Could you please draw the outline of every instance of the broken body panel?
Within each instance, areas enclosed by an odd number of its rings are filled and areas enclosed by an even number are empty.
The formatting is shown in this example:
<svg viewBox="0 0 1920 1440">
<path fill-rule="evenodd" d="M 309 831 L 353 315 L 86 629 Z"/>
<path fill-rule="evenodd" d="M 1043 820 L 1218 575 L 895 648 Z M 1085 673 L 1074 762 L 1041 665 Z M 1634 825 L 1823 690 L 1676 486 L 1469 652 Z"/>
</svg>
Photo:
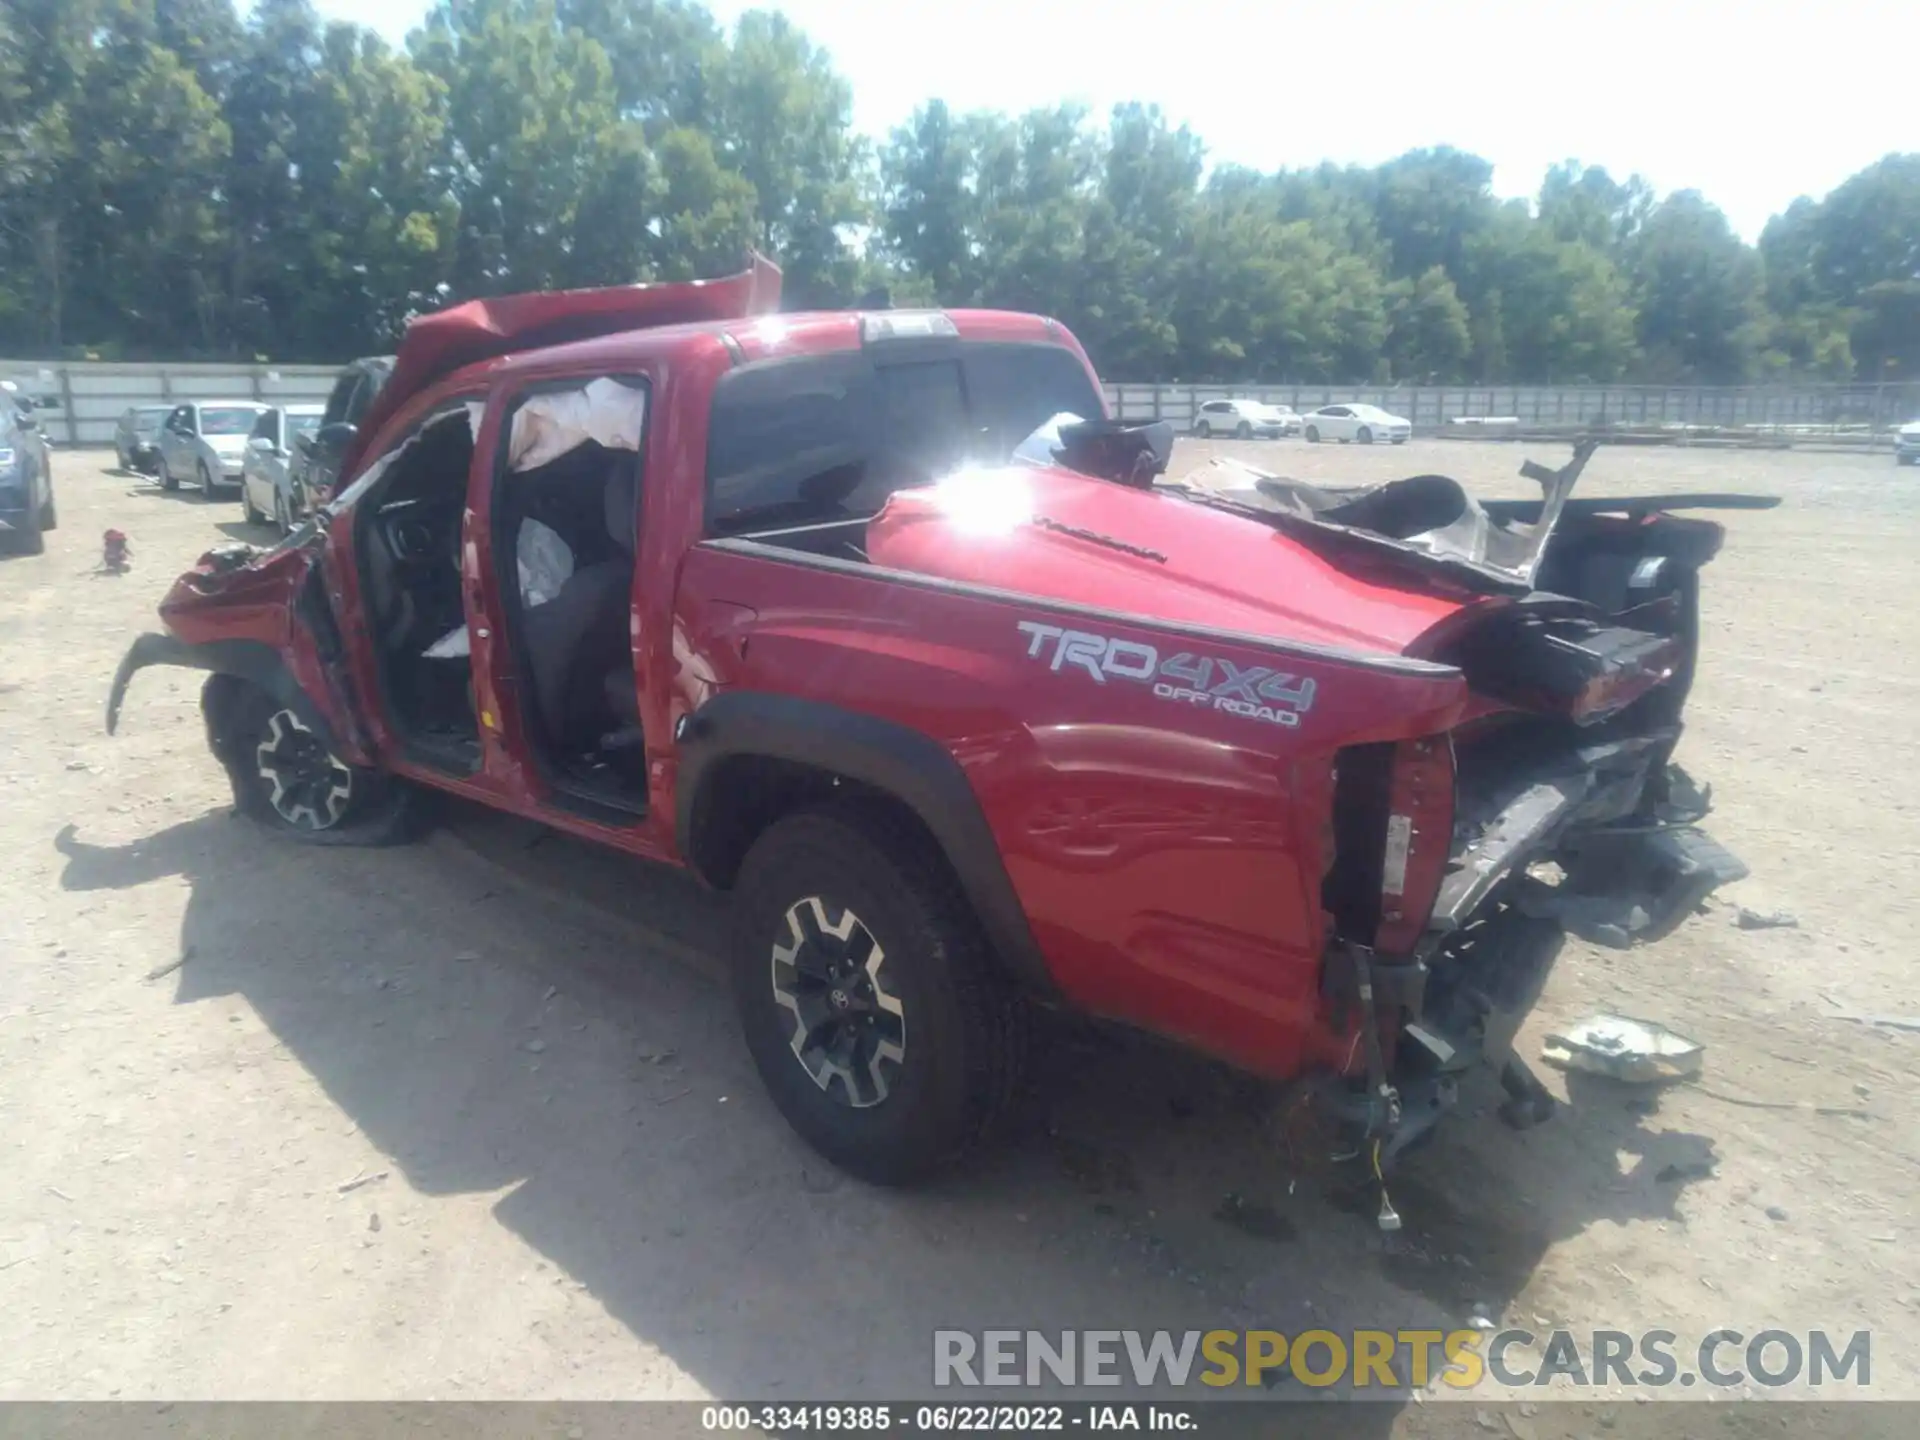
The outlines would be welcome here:
<svg viewBox="0 0 1920 1440">
<path fill-rule="evenodd" d="M 415 323 L 336 501 L 272 552 L 211 551 L 162 603 L 167 635 L 138 642 L 114 682 L 109 722 L 143 663 L 195 663 L 291 697 L 343 760 L 480 800 L 728 885 L 755 808 L 716 800 L 729 765 L 745 755 L 862 784 L 914 810 L 941 847 L 1002 960 L 1032 991 L 1182 1040 L 1259 1074 L 1336 1076 L 1336 1109 L 1376 1138 L 1415 1139 L 1463 1064 L 1503 1046 L 1567 930 L 1628 940 L 1658 935 L 1739 865 L 1689 827 L 1695 798 L 1668 770 L 1697 645 L 1697 572 L 1720 543 L 1717 525 L 1639 509 L 1581 510 L 1562 471 L 1536 513 L 1465 510 L 1444 486 L 1422 485 L 1415 499 L 1454 510 L 1440 525 L 1383 536 L 1369 507 L 1274 493 L 1157 493 L 1140 463 L 1116 476 L 1065 444 L 1044 464 L 991 467 L 893 493 L 877 514 L 829 524 L 716 536 L 706 502 L 708 426 L 717 385 L 736 367 L 863 350 L 871 332 L 850 315 L 766 317 L 778 276 L 760 268 L 712 285 L 484 302 Z M 524 660 L 505 641 L 511 617 L 492 540 L 507 415 L 531 393 L 612 376 L 646 389 L 629 628 L 647 775 L 644 807 L 623 816 L 573 806 L 535 758 Z M 423 762 L 388 715 L 368 630 L 355 507 L 374 468 L 425 416 L 478 404 L 457 552 L 480 745 L 467 769 Z M 1073 337 L 1037 317 L 961 311 L 945 336 L 885 343 L 1053 347 L 1095 379 Z M 1532 872 L 1550 859 L 1565 872 L 1557 887 Z"/>
</svg>

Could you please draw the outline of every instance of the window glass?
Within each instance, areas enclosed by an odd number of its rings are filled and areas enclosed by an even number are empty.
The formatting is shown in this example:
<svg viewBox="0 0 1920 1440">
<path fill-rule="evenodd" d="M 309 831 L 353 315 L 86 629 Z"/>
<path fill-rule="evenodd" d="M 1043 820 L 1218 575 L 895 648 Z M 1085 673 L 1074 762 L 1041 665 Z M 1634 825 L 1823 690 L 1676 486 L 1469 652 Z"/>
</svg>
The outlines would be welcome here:
<svg viewBox="0 0 1920 1440">
<path fill-rule="evenodd" d="M 863 517 L 876 513 L 894 489 L 928 483 L 968 463 L 1004 464 L 1031 431 L 1060 411 L 1095 419 L 1104 411 L 1087 373 L 1071 353 L 1056 346 L 979 344 L 964 346 L 938 359 L 873 361 L 867 352 L 847 352 L 743 368 L 724 378 L 715 392 L 708 438 L 709 531 L 718 534 Z"/>
<path fill-rule="evenodd" d="M 341 423 L 349 418 L 351 404 L 355 390 L 360 386 L 360 375 L 351 371 L 338 378 L 325 406 L 324 423 L 329 424 Z"/>
<path fill-rule="evenodd" d="M 251 408 L 214 406 L 201 408 L 200 415 L 200 433 L 207 436 L 245 436 L 251 432 L 260 412 Z"/>
</svg>

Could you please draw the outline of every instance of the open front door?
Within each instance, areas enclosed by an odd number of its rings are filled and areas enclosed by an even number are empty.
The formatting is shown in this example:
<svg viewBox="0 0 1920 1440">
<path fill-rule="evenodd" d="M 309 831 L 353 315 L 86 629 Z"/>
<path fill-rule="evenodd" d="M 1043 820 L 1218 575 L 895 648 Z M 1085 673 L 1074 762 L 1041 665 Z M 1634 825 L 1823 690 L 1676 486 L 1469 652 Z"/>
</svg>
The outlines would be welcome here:
<svg viewBox="0 0 1920 1440">
<path fill-rule="evenodd" d="M 648 814 L 647 767 L 633 642 L 636 543 L 650 387 L 640 376 L 583 375 L 532 384 L 496 399 L 497 418 L 482 435 L 485 461 L 474 468 L 487 493 L 474 497 L 473 510 L 487 516 L 467 554 L 475 684 L 490 761 L 523 785 L 528 806 L 564 811 L 598 825 L 632 828 Z"/>
</svg>

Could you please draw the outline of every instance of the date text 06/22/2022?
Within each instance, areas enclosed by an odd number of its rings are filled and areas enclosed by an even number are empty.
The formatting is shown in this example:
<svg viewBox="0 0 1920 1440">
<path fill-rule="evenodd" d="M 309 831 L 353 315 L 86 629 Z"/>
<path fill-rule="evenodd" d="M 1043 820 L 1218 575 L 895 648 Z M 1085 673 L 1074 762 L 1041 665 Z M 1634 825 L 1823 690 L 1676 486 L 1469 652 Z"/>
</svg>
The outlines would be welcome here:
<svg viewBox="0 0 1920 1440">
<path fill-rule="evenodd" d="M 811 1431 L 879 1433 L 893 1431 L 912 1433 L 1118 1431 L 1193 1432 L 1201 1427 L 1192 1406 L 1147 1404 L 1078 1404 L 909 1404 L 717 1405 L 702 1408 L 702 1429 L 724 1432 L 758 1431 L 781 1434 Z"/>
</svg>

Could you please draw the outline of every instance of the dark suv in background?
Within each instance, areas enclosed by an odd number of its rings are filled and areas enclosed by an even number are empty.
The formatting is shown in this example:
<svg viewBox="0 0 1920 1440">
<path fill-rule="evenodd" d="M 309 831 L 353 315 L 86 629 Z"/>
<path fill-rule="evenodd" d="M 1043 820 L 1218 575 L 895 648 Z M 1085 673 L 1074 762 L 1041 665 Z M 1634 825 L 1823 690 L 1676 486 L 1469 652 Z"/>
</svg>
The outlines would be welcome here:
<svg viewBox="0 0 1920 1440">
<path fill-rule="evenodd" d="M 343 369 L 328 397 L 318 430 L 295 438 L 289 465 L 289 483 L 295 520 L 329 500 L 339 476 L 341 459 L 356 434 L 360 420 L 385 385 L 393 369 L 394 356 L 358 358 Z"/>
<path fill-rule="evenodd" d="M 10 382 L 0 382 L 0 550 L 14 550 L 36 555 L 44 549 L 43 532 L 55 528 L 56 517 L 47 447 L 33 415 L 34 402 Z"/>
</svg>

